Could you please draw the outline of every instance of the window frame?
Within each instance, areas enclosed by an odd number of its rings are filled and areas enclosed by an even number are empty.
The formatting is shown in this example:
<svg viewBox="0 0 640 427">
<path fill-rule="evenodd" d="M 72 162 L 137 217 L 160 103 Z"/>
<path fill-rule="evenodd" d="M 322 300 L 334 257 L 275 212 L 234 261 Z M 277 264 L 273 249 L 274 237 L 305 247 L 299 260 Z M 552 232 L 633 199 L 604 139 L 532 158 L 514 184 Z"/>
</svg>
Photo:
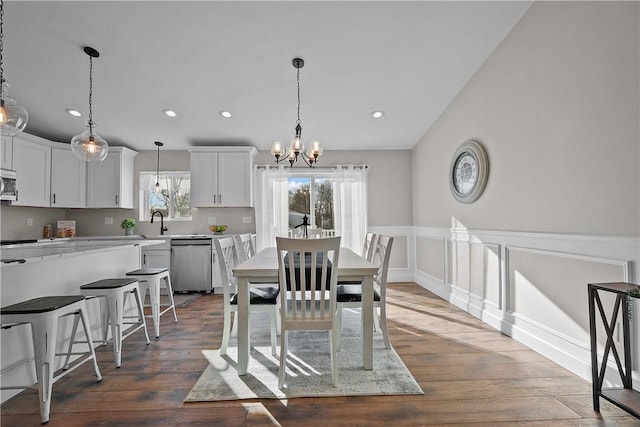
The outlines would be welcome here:
<svg viewBox="0 0 640 427">
<path fill-rule="evenodd" d="M 148 203 L 148 193 L 149 189 L 147 187 L 143 188 L 143 182 L 147 179 L 154 183 L 156 182 L 156 174 L 160 180 L 167 177 L 171 177 L 171 185 L 173 186 L 175 176 L 182 175 L 188 176 L 190 185 L 189 188 L 191 188 L 191 171 L 141 171 L 138 173 L 139 201 L 139 209 L 138 216 L 140 221 L 145 221 L 150 220 L 151 212 Z M 174 221 L 178 222 L 183 221 L 193 221 L 193 207 L 189 204 L 191 215 L 187 217 L 175 217 L 175 210 L 173 200 L 174 189 L 170 187 L 169 192 L 169 215 L 164 217 L 164 221 Z M 145 217 L 145 213 L 147 213 L 148 217 Z"/>
</svg>

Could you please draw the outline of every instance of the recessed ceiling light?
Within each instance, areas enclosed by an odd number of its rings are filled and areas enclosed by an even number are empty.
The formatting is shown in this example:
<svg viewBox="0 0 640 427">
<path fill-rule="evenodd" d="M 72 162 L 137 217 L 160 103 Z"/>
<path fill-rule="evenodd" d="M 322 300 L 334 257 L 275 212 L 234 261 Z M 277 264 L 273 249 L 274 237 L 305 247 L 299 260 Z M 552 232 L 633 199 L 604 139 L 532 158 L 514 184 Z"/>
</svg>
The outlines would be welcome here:
<svg viewBox="0 0 640 427">
<path fill-rule="evenodd" d="M 380 110 L 376 110 L 371 113 L 371 114 L 374 119 L 378 119 L 383 117 L 384 115 L 384 111 Z"/>
<path fill-rule="evenodd" d="M 65 109 L 65 111 L 69 114 L 75 117 L 80 117 L 83 115 L 78 111 L 77 110 L 70 108 Z"/>
<path fill-rule="evenodd" d="M 227 119 L 232 117 L 232 113 L 226 110 L 222 110 L 218 113 L 224 118 L 228 118 Z"/>
<path fill-rule="evenodd" d="M 166 116 L 171 117 L 176 117 L 177 115 L 178 114 L 174 111 L 170 109 L 164 109 L 163 112 Z"/>
</svg>

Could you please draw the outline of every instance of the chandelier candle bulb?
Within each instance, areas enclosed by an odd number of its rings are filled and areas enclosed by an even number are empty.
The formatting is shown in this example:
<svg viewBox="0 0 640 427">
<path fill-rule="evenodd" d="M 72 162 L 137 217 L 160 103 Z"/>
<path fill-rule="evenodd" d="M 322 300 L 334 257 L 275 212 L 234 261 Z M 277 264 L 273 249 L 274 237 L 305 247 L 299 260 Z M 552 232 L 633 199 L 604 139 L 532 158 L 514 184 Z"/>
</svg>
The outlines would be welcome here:
<svg viewBox="0 0 640 427">
<path fill-rule="evenodd" d="M 281 142 L 279 141 L 274 141 L 271 152 L 276 158 L 279 158 L 283 153 L 283 147 Z"/>
</svg>

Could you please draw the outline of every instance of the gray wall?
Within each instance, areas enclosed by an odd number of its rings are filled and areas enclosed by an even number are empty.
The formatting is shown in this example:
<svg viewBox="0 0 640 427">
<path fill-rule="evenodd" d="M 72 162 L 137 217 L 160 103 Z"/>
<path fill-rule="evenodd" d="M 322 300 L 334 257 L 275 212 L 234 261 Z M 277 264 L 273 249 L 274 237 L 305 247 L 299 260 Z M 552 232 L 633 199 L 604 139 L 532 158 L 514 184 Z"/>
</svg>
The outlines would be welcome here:
<svg viewBox="0 0 640 427">
<path fill-rule="evenodd" d="M 639 135 L 638 2 L 536 2 L 413 150 L 413 225 L 449 227 L 457 223 L 469 228 L 605 234 L 638 234 L 640 197 L 639 184 Z M 468 138 L 476 138 L 486 145 L 490 163 L 490 175 L 484 195 L 474 204 L 464 205 L 456 202 L 450 194 L 448 179 L 449 163 L 456 148 Z"/>
</svg>

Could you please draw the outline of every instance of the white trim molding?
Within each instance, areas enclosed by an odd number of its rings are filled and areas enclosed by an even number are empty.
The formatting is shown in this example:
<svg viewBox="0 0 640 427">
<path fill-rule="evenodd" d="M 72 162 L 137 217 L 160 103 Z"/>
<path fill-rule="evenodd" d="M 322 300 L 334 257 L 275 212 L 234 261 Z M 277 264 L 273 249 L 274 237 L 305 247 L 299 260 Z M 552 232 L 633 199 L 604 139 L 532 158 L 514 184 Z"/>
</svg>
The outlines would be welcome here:
<svg viewBox="0 0 640 427">
<path fill-rule="evenodd" d="M 640 260 L 640 241 L 638 236 L 618 236 L 483 230 L 459 228 L 413 227 L 413 248 L 406 253 L 415 257 L 407 263 L 414 268 L 414 281 L 420 285 L 589 381 L 591 380 L 589 343 L 585 336 L 584 318 L 587 314 L 586 283 L 584 283 L 584 299 L 582 293 L 582 282 L 575 284 L 571 294 L 561 286 L 565 283 L 554 283 L 547 278 L 554 275 L 532 261 L 558 265 L 586 265 L 598 272 L 603 269 L 614 281 L 634 282 L 639 277 L 637 267 Z M 520 263 L 524 262 L 533 274 L 542 277 L 526 283 L 527 292 L 546 301 L 555 316 L 570 323 L 557 325 L 536 314 L 535 307 L 525 305 L 528 300 L 524 298 L 524 313 L 511 305 L 515 284 L 513 280 L 515 255 Z M 443 278 L 436 277 L 437 271 L 420 271 L 418 261 L 423 254 L 418 253 L 417 238 L 442 240 L 442 264 Z M 640 311 L 635 305 L 637 315 L 632 320 L 633 364 L 636 370 L 640 363 Z M 579 305 L 572 314 L 563 312 L 562 307 L 574 307 Z M 524 297 L 520 293 L 520 304 Z M 526 313 L 533 313 L 533 318 Z"/>
</svg>

